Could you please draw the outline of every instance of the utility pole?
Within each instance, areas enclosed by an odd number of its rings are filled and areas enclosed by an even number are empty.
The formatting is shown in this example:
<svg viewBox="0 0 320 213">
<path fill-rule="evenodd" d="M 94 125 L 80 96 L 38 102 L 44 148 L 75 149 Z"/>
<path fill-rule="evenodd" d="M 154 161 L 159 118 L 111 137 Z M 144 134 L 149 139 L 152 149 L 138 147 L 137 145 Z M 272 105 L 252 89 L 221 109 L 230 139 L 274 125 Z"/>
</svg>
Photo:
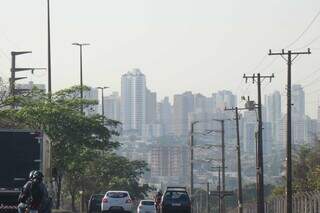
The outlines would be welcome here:
<svg viewBox="0 0 320 213">
<path fill-rule="evenodd" d="M 50 0 L 47 0 L 47 20 L 48 40 L 48 90 L 49 98 L 51 101 L 52 90 L 51 69 L 51 40 L 50 23 Z"/>
<path fill-rule="evenodd" d="M 207 213 L 210 213 L 209 198 L 210 191 L 210 187 L 209 182 L 207 182 L 207 186 L 206 201 Z"/>
<path fill-rule="evenodd" d="M 242 213 L 243 211 L 243 203 L 242 188 L 242 184 L 241 165 L 241 151 L 240 142 L 239 123 L 239 119 L 240 119 L 238 111 L 240 110 L 238 109 L 240 108 L 236 107 L 234 108 L 224 109 L 227 111 L 231 111 L 229 110 L 235 111 L 236 128 L 237 134 L 237 146 L 236 144 L 237 152 L 237 159 L 238 185 L 238 213 Z"/>
<path fill-rule="evenodd" d="M 283 49 L 282 52 L 274 53 L 270 50 L 269 51 L 269 55 L 278 55 L 282 57 L 287 63 L 288 70 L 287 73 L 287 134 L 286 155 L 286 207 L 287 205 L 286 211 L 287 213 L 291 213 L 292 211 L 292 153 L 292 140 L 291 125 L 292 121 L 291 116 L 291 104 L 292 106 L 291 99 L 291 70 L 292 62 L 300 55 L 312 54 L 311 53 L 310 48 L 305 52 L 294 52 L 290 50 L 286 52 Z M 283 56 L 285 55 L 288 56 L 287 59 Z M 295 57 L 292 59 L 293 54 Z"/>
<path fill-rule="evenodd" d="M 33 53 L 30 51 L 19 51 L 21 52 L 12 51 L 11 54 L 11 78 L 9 79 L 10 85 L 10 96 L 15 96 L 16 94 L 15 82 L 18 80 L 25 79 L 28 77 L 16 77 L 16 73 L 18 72 L 25 71 L 31 71 L 33 74 L 34 70 L 43 70 L 46 68 L 16 68 L 16 56 L 26 54 Z"/>
<path fill-rule="evenodd" d="M 98 91 L 100 88 L 101 92 L 101 97 L 102 111 L 101 110 L 102 113 L 103 118 L 105 116 L 104 109 L 104 89 L 108 89 L 110 87 L 105 87 L 107 86 L 103 87 L 97 87 Z"/>
<path fill-rule="evenodd" d="M 191 124 L 190 142 L 190 190 L 191 202 L 193 205 L 193 200 L 194 200 L 193 196 L 194 186 L 193 182 L 194 174 L 193 168 L 194 158 L 194 152 L 193 148 L 194 144 L 194 128 L 195 124 L 199 123 L 199 121 L 193 121 Z M 191 209 L 192 211 L 192 208 Z"/>
<path fill-rule="evenodd" d="M 271 79 L 274 78 L 274 73 L 270 76 L 261 76 L 259 72 L 257 75 L 253 74 L 252 76 L 247 76 L 244 74 L 243 78 L 246 79 L 246 83 L 251 78 L 254 84 L 257 78 L 258 98 L 258 134 L 257 151 L 256 155 L 257 155 L 256 165 L 257 175 L 257 211 L 260 213 L 264 213 L 264 187 L 263 166 L 263 147 L 262 126 L 262 113 L 261 92 L 261 79 L 269 79 L 271 83 Z"/>
<path fill-rule="evenodd" d="M 83 98 L 83 62 L 82 64 L 83 59 L 82 54 L 83 46 L 87 46 L 91 44 L 88 43 L 72 43 L 72 45 L 77 46 L 79 46 L 80 52 L 80 88 L 81 86 L 80 91 L 80 97 L 82 101 Z M 81 111 L 83 114 L 83 105 L 81 105 Z"/>
</svg>

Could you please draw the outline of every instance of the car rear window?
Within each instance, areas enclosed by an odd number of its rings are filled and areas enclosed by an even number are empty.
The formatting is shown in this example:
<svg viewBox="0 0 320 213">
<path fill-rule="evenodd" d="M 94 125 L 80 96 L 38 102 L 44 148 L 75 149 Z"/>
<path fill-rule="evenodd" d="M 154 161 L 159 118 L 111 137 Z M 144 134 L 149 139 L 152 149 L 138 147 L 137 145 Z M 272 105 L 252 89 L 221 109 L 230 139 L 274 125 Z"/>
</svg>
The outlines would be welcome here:
<svg viewBox="0 0 320 213">
<path fill-rule="evenodd" d="M 141 204 L 143 205 L 152 206 L 150 205 L 154 205 L 156 204 L 152 201 L 141 201 Z"/>
<path fill-rule="evenodd" d="M 128 194 L 123 192 L 111 192 L 107 193 L 107 196 L 111 198 L 124 198 L 128 196 Z"/>
<path fill-rule="evenodd" d="M 178 202 L 188 202 L 189 200 L 189 198 L 187 192 L 181 191 L 168 191 L 170 192 L 166 192 L 165 195 L 164 199 L 169 201 Z"/>
</svg>

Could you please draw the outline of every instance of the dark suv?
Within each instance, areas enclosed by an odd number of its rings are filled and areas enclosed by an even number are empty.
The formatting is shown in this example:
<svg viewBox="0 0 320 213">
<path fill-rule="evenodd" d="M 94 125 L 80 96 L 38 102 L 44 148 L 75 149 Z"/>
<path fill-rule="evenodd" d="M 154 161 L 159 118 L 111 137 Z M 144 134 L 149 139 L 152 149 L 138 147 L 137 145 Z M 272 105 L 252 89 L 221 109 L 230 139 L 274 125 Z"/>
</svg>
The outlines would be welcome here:
<svg viewBox="0 0 320 213">
<path fill-rule="evenodd" d="M 167 189 L 164 194 L 162 198 L 161 205 L 161 213 L 191 213 L 191 202 L 185 187 L 167 187 Z"/>
</svg>

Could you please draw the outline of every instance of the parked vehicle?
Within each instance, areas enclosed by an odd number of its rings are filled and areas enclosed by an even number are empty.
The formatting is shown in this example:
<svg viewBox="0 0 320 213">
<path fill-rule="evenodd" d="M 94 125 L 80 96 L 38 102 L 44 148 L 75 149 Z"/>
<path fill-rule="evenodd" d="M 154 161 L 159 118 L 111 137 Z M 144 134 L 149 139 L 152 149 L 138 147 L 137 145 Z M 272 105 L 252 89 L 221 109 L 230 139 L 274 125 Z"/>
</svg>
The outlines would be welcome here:
<svg viewBox="0 0 320 213">
<path fill-rule="evenodd" d="M 90 198 L 88 204 L 88 213 L 96 213 L 101 212 L 101 203 L 104 196 L 104 194 L 92 194 Z"/>
<path fill-rule="evenodd" d="M 161 213 L 191 213 L 191 201 L 189 197 L 185 187 L 167 187 L 167 189 L 164 194 L 162 198 L 161 205 Z"/>
<path fill-rule="evenodd" d="M 132 200 L 128 192 L 126 191 L 108 191 L 104 196 L 101 203 L 101 210 L 103 213 L 110 212 L 129 212 L 131 213 L 132 209 Z"/>
<path fill-rule="evenodd" d="M 152 200 L 141 200 L 137 209 L 137 213 L 156 213 L 156 205 L 154 201 Z"/>
</svg>

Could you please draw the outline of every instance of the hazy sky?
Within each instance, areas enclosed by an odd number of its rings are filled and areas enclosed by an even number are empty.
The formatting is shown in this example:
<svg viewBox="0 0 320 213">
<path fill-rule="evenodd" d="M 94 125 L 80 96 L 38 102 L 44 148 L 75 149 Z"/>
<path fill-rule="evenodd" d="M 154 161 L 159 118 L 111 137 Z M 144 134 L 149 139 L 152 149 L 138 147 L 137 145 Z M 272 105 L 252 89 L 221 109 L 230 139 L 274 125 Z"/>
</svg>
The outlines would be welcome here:
<svg viewBox="0 0 320 213">
<path fill-rule="evenodd" d="M 91 86 L 110 86 L 113 90 L 120 91 L 120 76 L 132 68 L 139 68 L 146 74 L 148 87 L 152 90 L 158 92 L 160 98 L 189 90 L 209 95 L 213 92 L 222 89 L 234 90 L 239 95 L 251 95 L 254 99 L 256 92 L 256 85 L 247 86 L 242 79 L 243 73 L 252 74 L 253 70 L 267 53 L 269 49 L 280 50 L 296 39 L 320 10 L 320 0 L 268 0 L 262 1 L 252 0 L 91 0 L 51 0 L 52 26 L 52 59 L 53 91 L 79 83 L 79 68 L 78 49 L 70 44 L 74 42 L 88 42 L 92 45 L 84 49 L 84 83 Z M 34 54 L 19 57 L 17 65 L 47 67 L 46 24 L 46 0 L 0 0 L 0 76 L 5 78 L 9 77 L 10 57 L 10 50 L 32 50 Z M 300 57 L 293 66 L 293 81 L 305 85 L 307 112 L 315 117 L 319 92 L 313 92 L 320 88 L 320 70 L 312 75 L 313 71 L 320 67 L 320 16 L 307 33 L 297 42 L 292 45 L 292 49 L 300 48 L 314 39 L 319 38 L 310 45 L 313 55 Z M 267 57 L 255 72 L 267 74 L 274 72 L 276 77 L 271 84 L 265 82 L 263 94 L 271 92 L 276 89 L 280 90 L 285 96 L 286 64 L 279 56 L 271 66 L 267 66 L 278 56 Z M 39 83 L 47 83 L 47 77 L 45 72 L 40 71 L 27 79 Z"/>
</svg>

